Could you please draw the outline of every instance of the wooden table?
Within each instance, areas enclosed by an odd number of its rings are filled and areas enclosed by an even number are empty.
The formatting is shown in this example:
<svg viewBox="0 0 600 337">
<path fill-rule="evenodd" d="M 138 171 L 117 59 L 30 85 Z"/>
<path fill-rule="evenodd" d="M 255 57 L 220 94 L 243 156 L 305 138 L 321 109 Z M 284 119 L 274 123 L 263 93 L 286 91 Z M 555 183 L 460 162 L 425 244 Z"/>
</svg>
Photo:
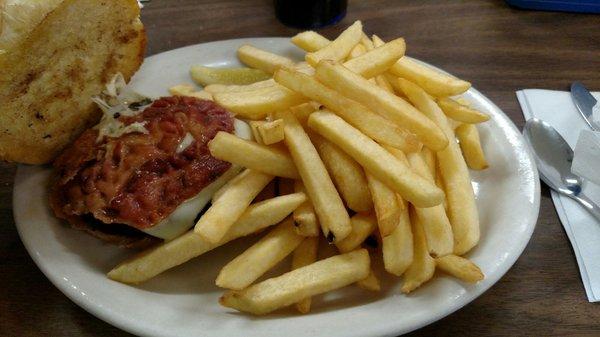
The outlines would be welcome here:
<svg viewBox="0 0 600 337">
<path fill-rule="evenodd" d="M 592 15 L 527 11 L 510 8 L 502 1 L 395 1 L 350 1 L 347 17 L 340 23 L 321 32 L 328 37 L 336 36 L 341 29 L 357 19 L 362 20 L 367 31 L 386 39 L 399 36 L 406 38 L 410 55 L 434 64 L 470 81 L 509 115 L 519 128 L 524 122 L 514 91 L 524 88 L 543 88 L 565 90 L 572 81 L 579 80 L 594 90 L 600 90 L 600 15 Z M 457 312 L 412 334 L 416 336 L 443 335 L 600 335 L 600 312 L 596 306 L 587 302 L 575 259 L 566 235 L 558 219 L 547 188 L 543 187 L 539 221 L 531 242 L 521 257 L 501 281 L 475 301 Z M 21 243 L 13 223 L 11 199 L 15 165 L 0 163 L 0 307 L 0 336 L 40 336 L 123 336 L 127 334 L 103 322 L 76 306 L 55 288 L 36 267 Z M 292 36 L 297 30 L 282 26 L 274 17 L 272 0 L 221 1 L 177 0 L 161 1 L 155 0 L 142 11 L 148 35 L 148 55 L 187 45 L 216 40 L 258 36 Z"/>
</svg>

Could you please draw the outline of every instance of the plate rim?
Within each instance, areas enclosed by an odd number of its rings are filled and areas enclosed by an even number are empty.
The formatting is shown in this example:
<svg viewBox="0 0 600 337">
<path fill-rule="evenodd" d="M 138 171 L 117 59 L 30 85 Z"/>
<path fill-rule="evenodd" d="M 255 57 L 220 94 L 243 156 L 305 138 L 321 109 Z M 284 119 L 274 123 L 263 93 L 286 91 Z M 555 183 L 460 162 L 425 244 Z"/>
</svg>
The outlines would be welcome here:
<svg viewBox="0 0 600 337">
<path fill-rule="evenodd" d="M 506 123 L 512 131 L 519 135 L 519 139 L 524 145 L 523 150 L 530 163 L 534 181 L 533 204 L 527 217 L 527 229 L 515 250 L 519 254 L 514 254 L 511 258 L 506 260 L 499 268 L 497 279 L 485 286 L 471 291 L 471 294 L 462 299 L 461 303 L 452 305 L 432 315 L 418 323 L 409 326 L 395 325 L 391 319 L 390 324 L 370 327 L 368 336 L 394 336 L 416 330 L 433 323 L 457 311 L 475 300 L 497 283 L 512 267 L 521 256 L 530 241 L 536 226 L 539 215 L 541 195 L 540 190 L 540 182 L 536 165 L 530 149 L 526 144 L 521 133 L 511 119 L 497 105 L 475 88 L 471 87 L 468 92 L 484 100 Z M 28 253 L 37 266 L 51 283 L 73 302 L 92 315 L 124 331 L 138 335 L 147 336 L 161 335 L 159 331 L 136 324 L 137 320 L 132 320 L 111 314 L 111 309 L 95 304 L 85 296 L 77 296 L 80 294 L 67 286 L 41 261 L 41 257 L 34 253 L 35 249 L 28 240 L 24 238 L 23 229 L 17 220 L 18 216 L 14 209 L 17 196 L 16 190 L 13 186 L 12 200 L 13 204 L 13 217 L 18 234 Z M 252 37 L 221 40 L 192 44 L 154 54 L 144 58 L 144 63 L 156 57 L 183 49 L 204 46 L 212 44 L 229 43 L 240 41 L 271 40 L 284 40 L 289 42 L 289 37 Z M 30 166 L 21 164 L 17 168 L 14 180 L 14 186 L 17 186 L 23 166 Z M 419 62 L 447 74 L 451 74 L 442 69 L 421 60 L 415 59 Z"/>
</svg>

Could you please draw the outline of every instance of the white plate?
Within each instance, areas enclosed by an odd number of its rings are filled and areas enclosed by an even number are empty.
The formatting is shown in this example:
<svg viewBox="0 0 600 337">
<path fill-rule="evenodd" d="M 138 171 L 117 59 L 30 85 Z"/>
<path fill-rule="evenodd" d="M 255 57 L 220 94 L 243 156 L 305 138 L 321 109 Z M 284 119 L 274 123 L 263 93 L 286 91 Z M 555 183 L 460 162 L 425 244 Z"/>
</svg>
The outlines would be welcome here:
<svg viewBox="0 0 600 337">
<path fill-rule="evenodd" d="M 22 240 L 33 259 L 51 282 L 76 303 L 94 315 L 122 329 L 139 335 L 158 336 L 299 336 L 392 336 L 419 328 L 452 313 L 476 298 L 500 279 L 519 257 L 529 240 L 535 225 L 539 208 L 539 181 L 533 161 L 516 127 L 499 108 L 473 88 L 465 95 L 475 106 L 491 116 L 492 120 L 480 126 L 481 138 L 491 168 L 481 172 L 471 172 L 481 219 L 481 243 L 468 255 L 485 273 L 486 279 L 475 285 L 467 285 L 442 275 L 408 296 L 400 294 L 398 279 L 383 277 L 383 292 L 375 295 L 355 287 L 348 287 L 338 292 L 315 298 L 311 314 L 299 315 L 290 310 L 259 318 L 241 314 L 220 306 L 216 301 L 222 292 L 213 283 L 221 266 L 247 246 L 248 242 L 227 245 L 167 272 L 140 286 L 134 287 L 108 280 L 104 274 L 131 253 L 103 243 L 81 232 L 70 229 L 52 216 L 47 204 L 48 167 L 20 165 L 18 169 L 14 189 L 14 217 Z M 253 38 L 208 43 L 177 49 L 147 58 L 132 82 L 135 88 L 148 95 L 166 95 L 168 86 L 190 81 L 188 72 L 191 65 L 231 66 L 239 64 L 235 56 L 237 47 L 247 43 L 298 59 L 302 56 L 285 38 Z"/>
</svg>

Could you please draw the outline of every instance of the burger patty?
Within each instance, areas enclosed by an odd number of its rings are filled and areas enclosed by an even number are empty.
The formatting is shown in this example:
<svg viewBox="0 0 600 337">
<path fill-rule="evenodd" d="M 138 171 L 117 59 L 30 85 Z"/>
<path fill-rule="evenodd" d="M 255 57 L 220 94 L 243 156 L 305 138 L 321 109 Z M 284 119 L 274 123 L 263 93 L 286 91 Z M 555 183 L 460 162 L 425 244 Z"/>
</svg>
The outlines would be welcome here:
<svg viewBox="0 0 600 337">
<path fill-rule="evenodd" d="M 148 235 L 135 229 L 143 229 L 153 226 L 173 212 L 182 202 L 196 195 L 229 168 L 230 164 L 212 157 L 206 145 L 219 131 L 233 132 L 233 117 L 224 109 L 212 102 L 191 97 L 174 96 L 158 99 L 142 112 L 130 117 L 117 117 L 125 126 L 135 123 L 143 122 L 147 133 L 127 133 L 116 138 L 106 137 L 98 142 L 98 129 L 88 129 L 54 161 L 57 176 L 52 188 L 50 203 L 56 216 L 66 220 L 78 229 L 83 229 L 100 238 L 126 246 L 131 246 L 144 241 L 151 241 Z M 183 150 L 179 144 L 191 135 L 194 140 Z"/>
</svg>

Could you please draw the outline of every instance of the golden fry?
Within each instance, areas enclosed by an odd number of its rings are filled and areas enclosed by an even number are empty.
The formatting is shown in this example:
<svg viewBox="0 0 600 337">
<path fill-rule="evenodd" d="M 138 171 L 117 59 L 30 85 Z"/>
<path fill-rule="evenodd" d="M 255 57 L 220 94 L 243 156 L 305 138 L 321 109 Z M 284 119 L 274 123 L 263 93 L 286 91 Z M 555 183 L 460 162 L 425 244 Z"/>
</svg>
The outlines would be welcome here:
<svg viewBox="0 0 600 337">
<path fill-rule="evenodd" d="M 311 135 L 311 139 L 317 150 L 327 169 L 329 174 L 332 178 L 337 189 L 345 202 L 347 207 L 357 212 L 370 210 L 373 206 L 365 173 L 360 165 L 338 147 L 318 135 Z"/>
<path fill-rule="evenodd" d="M 398 224 L 403 207 L 399 202 L 395 192 L 388 187 L 379 180 L 368 173 L 367 175 L 368 186 L 372 197 L 376 215 L 377 215 L 377 222 L 380 234 L 383 237 L 390 235 Z"/>
<path fill-rule="evenodd" d="M 216 285 L 223 288 L 239 290 L 247 287 L 291 253 L 302 242 L 303 238 L 295 233 L 292 219 L 288 218 L 253 245 L 223 267 L 220 272 L 216 280 Z"/>
<path fill-rule="evenodd" d="M 313 205 L 309 198 L 307 197 L 305 202 L 304 202 L 295 209 L 293 213 L 293 218 L 296 225 L 296 231 L 299 235 L 313 237 L 319 235 L 319 226 L 318 219 L 315 212 Z M 297 193 L 301 193 L 305 194 L 306 190 L 301 180 L 294 180 L 294 191 Z"/>
<path fill-rule="evenodd" d="M 359 43 L 362 35 L 362 24 L 360 21 L 356 21 L 343 32 L 333 41 L 326 46 L 314 52 L 306 53 L 305 60 L 312 66 L 316 66 L 321 60 L 325 59 L 337 61 L 345 59 L 355 45 Z"/>
<path fill-rule="evenodd" d="M 389 70 L 392 74 L 408 80 L 418 85 L 431 95 L 438 97 L 443 97 L 457 95 L 463 93 L 469 89 L 471 85 L 470 83 L 456 78 L 419 63 L 405 56 L 396 62 Z"/>
<path fill-rule="evenodd" d="M 307 125 L 331 142 L 337 145 L 364 167 L 367 172 L 371 174 L 406 199 L 419 207 L 430 207 L 441 203 L 444 193 L 432 183 L 414 173 L 407 165 L 396 158 L 375 142 L 334 114 L 326 110 L 322 110 L 311 114 Z"/>
<path fill-rule="evenodd" d="M 422 224 L 430 254 L 433 256 L 444 256 L 452 253 L 454 246 L 454 242 L 452 228 L 442 204 L 437 206 L 426 208 L 415 208 L 415 213 L 419 223 Z M 434 183 L 434 176 L 432 176 L 429 167 L 420 154 L 411 153 L 407 155 L 409 161 L 412 169 L 430 181 Z"/>
<path fill-rule="evenodd" d="M 404 55 L 405 47 L 404 39 L 400 38 L 395 40 L 391 41 L 365 53 L 358 55 L 350 60 L 345 62 L 344 66 L 353 72 L 358 74 L 366 78 L 371 78 L 383 73 L 389 69 L 396 61 Z M 358 46 L 365 48 L 360 43 Z"/>
<path fill-rule="evenodd" d="M 320 83 L 313 77 L 288 69 L 280 69 L 275 75 L 275 80 L 282 85 L 311 99 L 322 104 L 337 114 L 345 120 L 379 143 L 385 144 L 396 147 L 407 152 L 420 151 L 421 145 L 416 137 L 383 117 L 369 110 L 362 105 L 344 96 Z"/>
<path fill-rule="evenodd" d="M 458 255 L 465 254 L 478 243 L 480 235 L 478 212 L 467 166 L 464 160 L 458 144 L 452 140 L 446 149 L 437 152 L 438 166 L 444 182 L 448 208 L 448 216 L 454 233 L 454 253 Z M 398 79 L 403 91 L 418 108 L 441 128 L 449 139 L 455 139 L 454 131 L 450 128 L 447 117 L 429 95 L 422 89 L 416 85 L 404 79 Z"/>
<path fill-rule="evenodd" d="M 259 120 L 263 119 L 270 113 L 287 109 L 289 107 L 303 103 L 306 100 L 300 95 L 291 91 L 286 88 L 279 85 L 275 85 L 242 92 L 222 92 L 214 94 L 214 101 L 226 109 L 240 117 L 255 120 Z"/>
<path fill-rule="evenodd" d="M 457 139 L 458 139 L 465 161 L 470 168 L 476 170 L 481 170 L 485 169 L 489 166 L 485 158 L 481 144 L 478 130 L 476 126 L 472 124 L 463 124 L 455 130 Z"/>
<path fill-rule="evenodd" d="M 257 194 L 273 179 L 272 175 L 265 174 L 254 170 L 247 169 L 241 173 L 242 177 L 233 184 L 228 184 L 227 188 L 219 198 L 215 200 L 209 209 L 204 213 L 196 224 L 194 231 L 208 241 L 212 243 L 217 243 L 223 238 L 229 229 L 248 207 Z"/>
<path fill-rule="evenodd" d="M 305 31 L 298 34 L 291 38 L 291 42 L 300 48 L 308 52 L 314 52 L 319 50 L 325 47 L 331 43 L 330 40 L 317 33 L 313 31 Z"/>
<path fill-rule="evenodd" d="M 302 242 L 294 251 L 292 257 L 292 270 L 293 270 L 309 265 L 313 263 L 317 260 L 317 254 L 319 239 L 318 237 L 306 237 Z M 296 307 L 299 312 L 304 314 L 310 312 L 311 301 L 311 297 L 307 297 L 297 303 L 296 302 Z"/>
<path fill-rule="evenodd" d="M 406 101 L 401 98 L 382 89 L 375 84 L 370 83 L 368 80 L 356 74 L 339 64 L 324 60 L 317 65 L 315 75 L 318 80 L 347 97 L 354 99 L 363 104 L 370 109 L 382 115 L 391 121 L 415 134 L 424 145 L 434 150 L 441 150 L 447 146 L 448 140 L 440 128 Z"/>
<path fill-rule="evenodd" d="M 250 205 L 221 240 L 217 243 L 210 243 L 191 230 L 179 237 L 142 252 L 118 265 L 108 273 L 108 277 L 116 281 L 127 283 L 141 283 L 169 269 L 205 253 L 230 241 L 259 231 L 280 222 L 308 198 L 302 192 L 270 199 Z"/>
<path fill-rule="evenodd" d="M 359 247 L 371 233 L 375 230 L 377 223 L 375 216 L 371 213 L 356 213 L 351 219 L 352 227 L 352 231 L 345 239 L 340 241 L 336 243 L 337 248 L 343 253 L 351 251 Z"/>
<path fill-rule="evenodd" d="M 419 221 L 413 219 L 412 213 L 411 218 L 414 241 L 414 256 L 413 261 L 405 273 L 403 283 L 401 290 L 404 293 L 409 293 L 428 281 L 433 277 L 436 265 L 435 261 L 430 255 L 422 225 Z"/>
<path fill-rule="evenodd" d="M 386 271 L 397 276 L 401 276 L 412 263 L 414 254 L 413 243 L 413 235 L 409 215 L 409 210 L 407 206 L 401 212 L 398 224 L 390 235 L 382 238 L 382 248 L 384 267 Z"/>
<path fill-rule="evenodd" d="M 484 122 L 490 119 L 490 117 L 483 113 L 468 106 L 462 104 L 450 98 L 446 98 L 437 99 L 437 102 L 440 107 L 447 116 L 452 119 L 460 122 L 473 124 L 478 123 Z"/>
<path fill-rule="evenodd" d="M 260 124 L 257 128 L 261 138 L 263 144 L 268 145 L 274 144 L 283 141 L 284 137 L 283 126 L 283 120 L 279 119 L 270 121 Z"/>
<path fill-rule="evenodd" d="M 264 173 L 276 176 L 296 179 L 300 178 L 298 172 L 289 154 L 275 147 L 260 144 L 240 138 L 232 134 L 221 131 L 207 144 L 210 152 L 213 157 Z"/>
<path fill-rule="evenodd" d="M 341 240 L 347 236 L 351 230 L 350 218 L 342 201 L 325 167 L 309 137 L 295 117 L 289 112 L 283 114 L 284 124 L 285 142 L 295 163 L 317 215 L 324 234 L 330 242 Z"/>
<path fill-rule="evenodd" d="M 358 281 L 357 284 L 360 287 L 366 290 L 377 292 L 378 292 L 382 289 L 381 288 L 379 280 L 373 270 L 371 268 L 371 270 L 367 278 Z"/>
<path fill-rule="evenodd" d="M 475 283 L 484 279 L 484 275 L 478 266 L 471 261 L 465 258 L 459 256 L 453 255 L 446 255 L 448 256 L 440 257 L 435 259 L 437 267 L 443 271 L 465 282 L 471 283 Z"/>
<path fill-rule="evenodd" d="M 266 280 L 240 291 L 229 291 L 220 298 L 221 305 L 257 315 L 263 315 L 280 308 L 294 304 L 305 298 L 323 293 L 343 287 L 368 277 L 370 270 L 370 261 L 368 253 L 364 248 L 344 254 L 334 256 L 294 270 L 277 277 Z"/>
</svg>

